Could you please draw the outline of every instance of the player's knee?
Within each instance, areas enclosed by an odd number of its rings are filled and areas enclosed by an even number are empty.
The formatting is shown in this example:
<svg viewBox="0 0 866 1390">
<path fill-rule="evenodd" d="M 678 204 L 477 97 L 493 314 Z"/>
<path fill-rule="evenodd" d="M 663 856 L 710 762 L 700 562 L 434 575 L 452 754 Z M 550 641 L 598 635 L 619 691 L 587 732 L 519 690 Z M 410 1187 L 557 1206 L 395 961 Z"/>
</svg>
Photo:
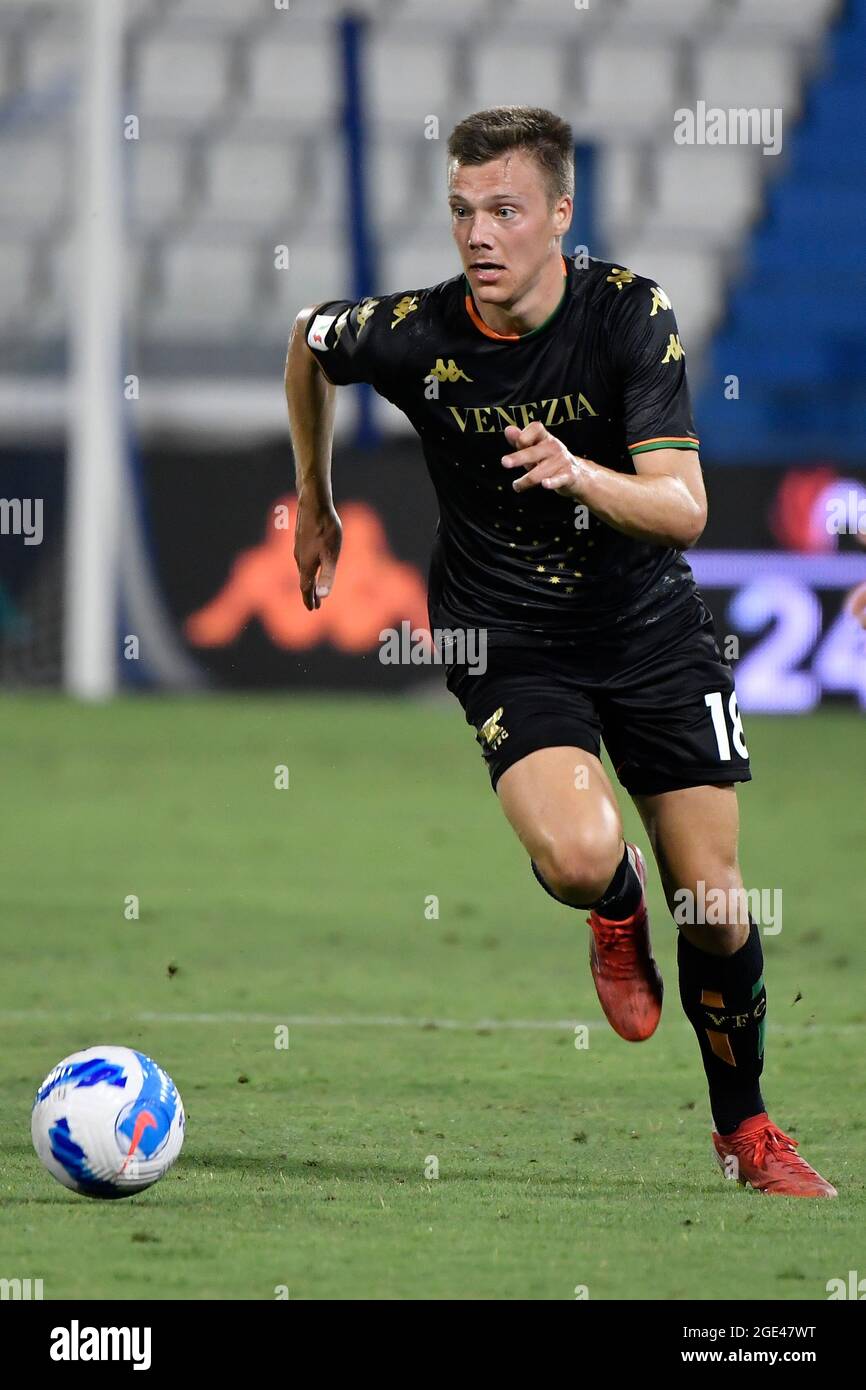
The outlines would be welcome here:
<svg viewBox="0 0 866 1390">
<path fill-rule="evenodd" d="M 551 844 L 545 853 L 537 857 L 536 862 L 545 881 L 559 898 L 579 906 L 593 904 L 604 894 L 616 872 L 622 852 L 620 835 L 589 829 L 579 834 L 573 834 Z"/>
<path fill-rule="evenodd" d="M 743 885 L 736 859 L 731 861 L 723 857 L 716 862 L 701 865 L 702 876 L 689 879 L 687 884 L 668 886 L 669 906 L 675 922 L 692 945 L 713 955 L 730 955 L 741 947 L 749 936 L 750 914 L 754 905 L 751 897 Z"/>
</svg>

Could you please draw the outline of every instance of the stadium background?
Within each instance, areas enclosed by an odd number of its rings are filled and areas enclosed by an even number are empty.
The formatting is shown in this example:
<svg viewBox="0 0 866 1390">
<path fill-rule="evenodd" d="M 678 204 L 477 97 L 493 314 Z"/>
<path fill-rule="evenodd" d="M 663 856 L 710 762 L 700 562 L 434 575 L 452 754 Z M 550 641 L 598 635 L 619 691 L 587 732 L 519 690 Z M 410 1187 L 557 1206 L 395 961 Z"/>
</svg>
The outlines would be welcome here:
<svg viewBox="0 0 866 1390">
<path fill-rule="evenodd" d="M 821 973 L 823 957 L 807 936 L 823 898 L 803 865 L 810 842 L 838 886 L 862 844 L 864 643 L 843 598 L 866 573 L 866 286 L 860 243 L 866 219 L 866 0 L 591 0 L 583 10 L 564 0 L 126 0 L 126 4 L 1 0 L 0 14 L 0 496 L 43 501 L 41 543 L 16 533 L 8 505 L 0 542 L 0 681 L 9 785 L 4 809 L 11 967 L 2 1016 L 22 1097 L 63 1052 L 93 1040 L 92 1020 L 130 1022 L 112 990 L 137 993 L 136 1033 L 183 1083 L 219 1072 L 213 1033 L 194 1044 L 178 1020 L 235 1010 L 224 1057 L 267 1016 L 349 1015 L 595 1017 L 573 938 L 545 914 L 492 807 L 473 742 L 430 669 L 380 664 L 378 630 L 424 619 L 424 580 L 436 509 L 416 442 L 392 408 L 362 387 L 339 392 L 334 478 L 346 539 L 334 594 L 319 615 L 305 614 L 296 592 L 290 531 L 273 526 L 274 507 L 293 499 L 281 369 L 293 314 L 320 299 L 418 288 L 456 273 L 444 195 L 444 147 L 451 124 L 468 111 L 504 101 L 547 105 L 572 121 L 576 136 L 577 206 L 569 244 L 651 276 L 671 295 L 687 353 L 711 519 L 692 560 L 723 635 L 737 638 L 740 705 L 752 718 L 764 786 L 747 805 L 755 881 L 789 884 L 804 939 L 783 936 L 792 998 L 803 967 Z M 697 106 L 783 110 L 783 149 L 676 144 L 674 111 Z M 401 892 L 430 893 L 405 826 L 416 820 L 421 838 L 459 863 L 434 862 L 442 883 L 456 875 L 458 920 L 430 922 L 406 957 Z M 99 84 L 90 18 L 124 12 L 115 54 L 116 125 L 83 133 L 87 94 Z M 249 787 L 254 773 L 285 762 L 314 826 L 275 824 Z M 853 982 L 825 995 L 826 1057 L 859 1056 L 862 1017 Z M 427 969 L 461 941 L 475 951 L 452 996 L 427 985 Z M 101 955 L 90 934 L 111 933 L 144 878 L 140 935 Z M 347 1034 L 317 1045 L 318 1066 L 353 1071 Z M 521 939 L 529 912 L 544 930 L 487 970 L 496 942 Z M 851 905 L 842 890 L 834 912 L 851 927 L 837 954 L 857 965 Z M 87 203 L 95 166 L 114 195 L 111 216 Z M 103 376 L 87 371 L 87 332 L 102 322 Z M 468 1273 L 456 1296 L 518 1296 Z M 505 914 L 479 880 L 478 862 L 513 894 Z M 271 975 L 284 947 L 292 952 L 291 984 L 278 991 Z M 752 1262 L 754 1296 L 800 1296 L 772 1284 Z M 246 935 L 244 987 L 233 980 L 236 934 Z M 396 1043 L 382 1040 L 375 1062 L 397 1076 Z M 641 1104 L 615 1058 L 607 1083 Z M 23 1143 L 19 1155 L 24 1189 L 40 1190 Z M 211 1287 L 202 1274 L 174 1286 L 194 1297 Z M 394 1295 L 398 1262 L 370 1288 Z M 540 984 L 577 979 L 558 1002 Z M 602 1293 L 644 1293 L 597 1275 Z M 691 1278 L 677 1273 L 668 1296 L 686 1296 Z M 75 990 L 65 1015 L 56 998 L 66 980 Z M 826 523 L 835 503 L 847 518 L 841 532 Z M 690 1085 L 701 1095 L 696 1058 L 688 1054 Z M 814 1057 L 790 1074 L 805 1085 Z M 333 852 L 338 830 L 356 847 Z M 661 948 L 673 984 L 672 945 Z"/>
<path fill-rule="evenodd" d="M 821 0 L 597 0 L 582 11 L 566 1 L 379 0 L 347 7 L 322 0 L 129 0 L 118 75 L 121 129 L 115 144 L 123 318 L 114 404 L 125 443 L 123 517 L 106 522 L 125 534 L 116 565 L 120 626 L 139 637 L 139 656 L 116 665 L 119 684 L 396 688 L 431 676 L 415 668 L 379 669 L 377 631 L 419 611 L 415 599 L 389 600 L 382 565 L 410 564 L 419 595 L 436 513 L 417 447 L 400 414 L 365 387 L 340 392 L 336 495 L 349 510 L 343 571 L 330 614 L 306 616 L 294 591 L 289 541 L 269 558 L 252 596 L 237 561 L 261 550 L 272 508 L 292 487 L 280 374 L 289 325 L 298 307 L 321 299 L 419 287 L 455 273 L 443 189 L 445 139 L 461 113 L 506 100 L 548 104 L 572 121 L 578 143 L 576 212 L 570 243 L 654 277 L 673 299 L 688 357 L 711 500 L 711 524 L 694 561 L 723 631 L 760 650 L 740 680 L 744 709 L 810 709 L 827 693 L 866 700 L 852 635 L 837 624 L 844 589 L 861 570 L 863 534 L 832 535 L 822 521 L 834 492 L 866 514 L 866 277 L 858 251 L 866 199 L 862 148 L 864 5 Z M 3 180 L 0 435 L 5 497 L 44 497 L 44 543 L 3 545 L 0 585 L 0 677 L 8 684 L 57 684 L 64 679 L 63 639 L 78 513 L 64 507 L 64 456 L 75 348 L 68 327 L 83 311 L 77 223 L 86 220 L 77 96 L 88 83 L 88 45 L 79 5 L 7 0 L 0 11 L 0 171 Z M 705 106 L 782 110 L 783 148 L 675 144 L 673 111 Z M 812 557 L 769 568 L 763 556 L 712 558 L 703 552 L 771 549 Z M 222 597 L 211 623 L 188 620 Z"/>
</svg>

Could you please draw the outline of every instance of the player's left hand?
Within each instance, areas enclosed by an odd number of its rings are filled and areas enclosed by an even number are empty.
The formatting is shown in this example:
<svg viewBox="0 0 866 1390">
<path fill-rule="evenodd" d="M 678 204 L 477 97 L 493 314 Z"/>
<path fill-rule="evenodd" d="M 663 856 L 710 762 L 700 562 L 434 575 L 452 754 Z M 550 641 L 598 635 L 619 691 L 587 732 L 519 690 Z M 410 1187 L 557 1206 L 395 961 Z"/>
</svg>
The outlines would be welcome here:
<svg viewBox="0 0 866 1390">
<path fill-rule="evenodd" d="M 507 468 L 522 468 L 527 471 L 513 482 L 514 491 L 520 492 L 537 485 L 566 496 L 580 497 L 582 481 L 586 471 L 586 461 L 572 455 L 561 441 L 549 433 L 540 422 L 534 421 L 524 429 L 508 425 L 503 433 L 515 452 L 502 457 L 502 465 Z"/>
</svg>

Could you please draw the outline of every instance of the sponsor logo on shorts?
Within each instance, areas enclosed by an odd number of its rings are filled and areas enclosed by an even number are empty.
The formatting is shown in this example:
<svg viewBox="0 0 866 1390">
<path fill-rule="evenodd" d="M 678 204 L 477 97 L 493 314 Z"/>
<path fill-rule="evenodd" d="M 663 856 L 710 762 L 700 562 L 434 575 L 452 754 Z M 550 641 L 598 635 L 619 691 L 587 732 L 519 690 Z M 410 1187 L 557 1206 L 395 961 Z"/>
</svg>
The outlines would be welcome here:
<svg viewBox="0 0 866 1390">
<path fill-rule="evenodd" d="M 504 711 L 504 707 L 499 707 L 481 726 L 479 733 L 480 739 L 485 742 L 489 750 L 496 750 L 508 736 L 507 730 L 500 724 Z"/>
</svg>

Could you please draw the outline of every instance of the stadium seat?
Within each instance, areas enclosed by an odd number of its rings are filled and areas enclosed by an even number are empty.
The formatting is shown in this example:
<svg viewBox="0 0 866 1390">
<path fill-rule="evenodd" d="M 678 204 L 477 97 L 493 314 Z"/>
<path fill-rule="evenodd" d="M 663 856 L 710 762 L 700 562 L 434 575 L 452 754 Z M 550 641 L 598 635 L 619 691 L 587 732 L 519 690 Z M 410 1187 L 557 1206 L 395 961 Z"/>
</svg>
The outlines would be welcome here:
<svg viewBox="0 0 866 1390">
<path fill-rule="evenodd" d="M 317 128 L 334 122 L 340 109 L 342 86 L 341 70 L 333 34 L 329 32 L 325 41 L 310 37 L 276 40 L 270 36 L 251 42 L 248 59 L 248 94 L 243 110 L 244 121 L 288 122 L 295 128 Z"/>
<path fill-rule="evenodd" d="M 209 29 L 218 28 L 223 31 L 238 32 L 257 23 L 268 25 L 273 34 L 279 33 L 279 25 L 293 21 L 295 5 L 291 2 L 288 9 L 276 10 L 273 0 L 173 0 L 165 16 L 171 26 L 187 26 L 207 34 Z"/>
<path fill-rule="evenodd" d="M 346 158 L 343 138 L 340 133 L 326 129 L 306 139 L 307 150 L 304 177 L 291 211 L 291 227 L 305 228 L 311 225 L 321 226 L 332 221 L 343 227 L 347 214 Z"/>
<path fill-rule="evenodd" d="M 160 0 L 125 0 L 124 18 L 128 29 L 135 25 L 140 21 L 161 17 L 161 11 L 159 10 Z"/>
<path fill-rule="evenodd" d="M 759 44 L 753 43 L 734 45 L 725 41 L 704 45 L 697 51 L 694 63 L 694 91 L 709 107 L 734 108 L 782 108 L 786 118 L 794 115 L 799 107 L 799 73 L 793 56 L 786 47 L 778 44 Z"/>
<path fill-rule="evenodd" d="M 31 0 L 5 0 L 0 9 L 0 32 L 12 33 L 21 32 L 32 25 L 42 23 L 57 14 L 57 7 L 48 3 L 38 6 Z"/>
<path fill-rule="evenodd" d="M 165 119 L 203 126 L 224 110 L 229 97 L 230 48 L 219 38 L 194 37 L 168 37 L 158 34 L 142 40 L 138 49 L 134 110 L 144 118 Z"/>
<path fill-rule="evenodd" d="M 866 187 L 866 149 L 860 139 L 834 142 L 823 139 L 811 126 L 805 130 L 798 130 L 788 147 L 787 173 L 796 175 L 801 181 L 812 180 L 819 185 L 828 181 L 837 186 L 855 185 L 862 188 Z"/>
<path fill-rule="evenodd" d="M 708 247 L 726 247 L 734 243 L 760 209 L 762 165 L 769 163 L 753 148 L 707 147 L 684 147 L 666 144 L 658 148 L 655 158 L 655 199 L 642 224 L 642 233 L 649 235 L 675 234 L 682 238 L 697 237 Z"/>
<path fill-rule="evenodd" d="M 15 89 L 15 75 L 11 55 L 11 42 L 3 37 L 2 31 L 0 31 L 0 105 L 4 105 L 9 102 Z"/>
<path fill-rule="evenodd" d="M 63 141 L 56 135 L 35 136 L 6 134 L 0 138 L 0 187 L 4 191 L 0 208 L 0 226 L 49 228 L 66 211 L 69 182 L 69 153 Z"/>
<path fill-rule="evenodd" d="M 723 334 L 713 343 L 708 381 L 717 382 L 726 371 L 736 371 L 749 386 L 734 419 L 711 384 L 701 393 L 698 404 L 709 453 L 719 460 L 754 452 L 759 439 L 761 459 L 821 456 L 828 440 L 861 452 L 866 354 L 862 324 L 866 319 L 866 297 L 856 230 L 866 224 L 866 163 L 862 151 L 866 127 L 862 75 L 866 44 L 866 24 L 857 29 L 858 16 L 866 16 L 861 0 L 846 7 L 843 23 L 827 44 L 828 56 L 805 104 L 806 120 L 792 135 L 768 193 L 766 215 L 742 257 L 743 272 L 731 295 Z M 769 0 L 765 6 L 739 5 L 737 35 L 742 41 L 748 11 L 759 28 L 774 20 L 782 27 L 828 9 L 811 3 L 786 9 Z M 820 248 L 822 270 L 815 271 L 815 249 Z"/>
<path fill-rule="evenodd" d="M 597 206 L 597 218 L 602 239 L 606 244 L 622 230 L 632 231 L 642 206 L 642 175 L 646 162 L 643 150 L 634 143 L 618 144 L 608 143 L 598 147 L 595 182 Z M 576 206 L 580 212 L 581 194 L 579 188 L 576 192 Z"/>
<path fill-rule="evenodd" d="M 284 229 L 294 217 L 297 221 L 301 196 L 301 172 L 303 149 L 298 141 L 240 139 L 232 137 L 211 143 L 207 153 L 202 217 L 213 224 L 236 224 L 259 225 L 263 231 Z"/>
<path fill-rule="evenodd" d="M 264 256 L 259 248 L 239 243 L 214 245 L 199 237 L 174 242 L 165 248 L 161 260 L 161 292 L 156 300 L 147 302 L 144 307 L 144 320 L 149 336 L 191 340 L 213 336 L 230 336 L 250 315 L 259 275 L 264 270 Z"/>
<path fill-rule="evenodd" d="M 32 327 L 34 336 L 51 339 L 63 338 L 67 333 L 71 314 L 75 312 L 74 288 L 80 278 L 76 273 L 78 247 L 73 237 L 67 237 L 61 242 L 52 241 L 40 249 L 39 260 L 45 271 L 37 277 L 37 291 L 33 298 Z M 142 244 L 127 246 L 123 253 L 121 275 L 124 309 L 127 316 L 127 327 L 134 334 L 144 299 L 146 269 L 150 258 L 149 248 Z"/>
<path fill-rule="evenodd" d="M 434 285 L 461 273 L 462 267 L 457 249 L 446 234 L 427 239 L 416 236 L 404 243 L 387 244 L 382 247 L 380 280 L 383 287 L 382 292 L 388 294 L 418 289 Z"/>
<path fill-rule="evenodd" d="M 678 68 L 679 55 L 675 45 L 636 43 L 605 39 L 588 51 L 583 60 L 584 83 L 577 108 L 571 116 L 577 133 L 591 135 L 608 136 L 613 132 L 647 131 L 672 122 L 673 111 L 677 104 Z"/>
<path fill-rule="evenodd" d="M 28 310 L 32 291 L 32 273 L 33 255 L 31 245 L 21 242 L 11 242 L 4 239 L 0 245 L 0 334 L 11 336 L 19 331 L 29 316 Z"/>
<path fill-rule="evenodd" d="M 866 135 L 866 104 L 863 100 L 863 85 L 862 76 L 822 86 L 812 94 L 809 127 L 810 133 L 817 142 L 832 147 L 836 145 L 850 146 L 853 137 L 858 145 Z"/>
<path fill-rule="evenodd" d="M 124 142 L 125 175 L 130 191 L 130 210 L 133 222 L 139 228 L 154 229 L 178 218 L 190 197 L 189 179 L 190 153 L 187 144 L 180 142 L 145 138 Z"/>
<path fill-rule="evenodd" d="M 353 269 L 347 243 L 340 229 L 329 223 L 308 230 L 305 239 L 292 242 L 289 271 L 274 272 L 273 279 L 267 279 L 265 300 L 255 317 L 256 331 L 276 341 L 286 341 L 294 318 L 301 308 L 314 305 L 327 299 L 354 299 Z"/>
<path fill-rule="evenodd" d="M 801 283 L 796 298 L 786 296 L 785 287 L 771 281 L 768 285 L 747 285 L 733 295 L 729 307 L 732 314 L 746 335 L 764 332 L 768 324 L 772 324 L 774 330 L 784 334 L 800 332 L 804 323 L 809 325 L 810 333 L 831 335 L 852 332 L 862 328 L 866 306 L 866 280 L 862 272 L 854 272 L 841 278 L 837 293 L 827 292 L 830 288 L 824 278 L 817 284 Z"/>
<path fill-rule="evenodd" d="M 512 0 L 511 6 L 504 7 L 496 6 L 497 27 L 501 23 L 504 29 L 517 28 L 526 31 L 531 25 L 538 35 L 546 28 L 551 31 L 551 39 L 566 42 L 573 38 L 581 41 L 589 36 L 599 34 L 613 23 L 619 12 L 621 0 L 588 1 L 586 8 L 578 9 L 573 0 Z"/>
<path fill-rule="evenodd" d="M 614 30 L 623 37 L 644 34 L 659 40 L 665 36 L 668 40 L 696 35 L 702 37 L 712 30 L 720 20 L 722 9 L 717 0 L 670 0 L 652 0 L 648 5 L 647 0 L 622 0 L 614 18 Z"/>
<path fill-rule="evenodd" d="M 764 224 L 759 226 L 746 251 L 744 259 L 757 278 L 776 269 L 786 272 L 791 277 L 790 284 L 796 284 L 800 276 L 815 271 L 815 237 L 810 235 L 796 236 L 776 225 L 770 226 Z M 833 238 L 833 253 L 836 264 L 856 264 L 862 256 L 862 234 L 854 227 L 836 227 Z"/>
<path fill-rule="evenodd" d="M 351 4 L 346 0 L 289 0 L 289 12 L 293 26 L 297 24 L 299 28 L 306 30 L 311 26 L 330 26 L 342 19 L 350 12 L 358 17 L 380 20 L 388 15 L 394 0 L 351 0 Z"/>
<path fill-rule="evenodd" d="M 453 68 L 454 44 L 447 39 L 431 37 L 424 41 L 423 62 L 419 62 L 418 46 L 412 39 L 395 34 L 374 31 L 366 50 L 366 85 L 370 114 L 376 125 L 401 125 L 423 135 L 425 115 L 437 115 L 444 125 L 453 104 Z"/>
<path fill-rule="evenodd" d="M 494 6 L 491 0 L 436 0 L 433 4 L 428 0 L 397 0 L 382 13 L 382 25 L 398 30 L 404 26 L 415 31 L 434 28 L 440 33 L 444 31 L 463 32 L 471 27 L 491 20 L 502 5 Z"/>
<path fill-rule="evenodd" d="M 734 0 L 733 6 L 726 14 L 726 27 L 731 32 L 765 34 L 769 32 L 780 38 L 809 40 L 820 34 L 829 22 L 843 7 L 839 0 Z"/>
<path fill-rule="evenodd" d="M 370 178 L 368 188 L 369 210 L 376 226 L 387 236 L 394 229 L 417 223 L 436 201 L 445 208 L 446 190 L 446 163 L 444 141 L 427 141 L 422 138 L 408 139 L 398 134 L 381 132 L 373 136 L 370 148 Z"/>
<path fill-rule="evenodd" d="M 493 37 L 471 50 L 468 98 L 471 108 L 480 109 L 501 104 L 524 104 L 559 109 L 563 104 L 565 89 L 565 64 L 569 50 L 552 43 L 549 38 L 529 40 L 505 36 L 501 38 Z"/>
<path fill-rule="evenodd" d="M 22 60 L 23 88 L 30 96 L 44 99 L 61 91 L 68 92 L 71 99 L 78 81 L 82 49 L 80 39 L 81 27 L 62 19 L 45 27 L 33 31 L 24 45 Z"/>
</svg>

